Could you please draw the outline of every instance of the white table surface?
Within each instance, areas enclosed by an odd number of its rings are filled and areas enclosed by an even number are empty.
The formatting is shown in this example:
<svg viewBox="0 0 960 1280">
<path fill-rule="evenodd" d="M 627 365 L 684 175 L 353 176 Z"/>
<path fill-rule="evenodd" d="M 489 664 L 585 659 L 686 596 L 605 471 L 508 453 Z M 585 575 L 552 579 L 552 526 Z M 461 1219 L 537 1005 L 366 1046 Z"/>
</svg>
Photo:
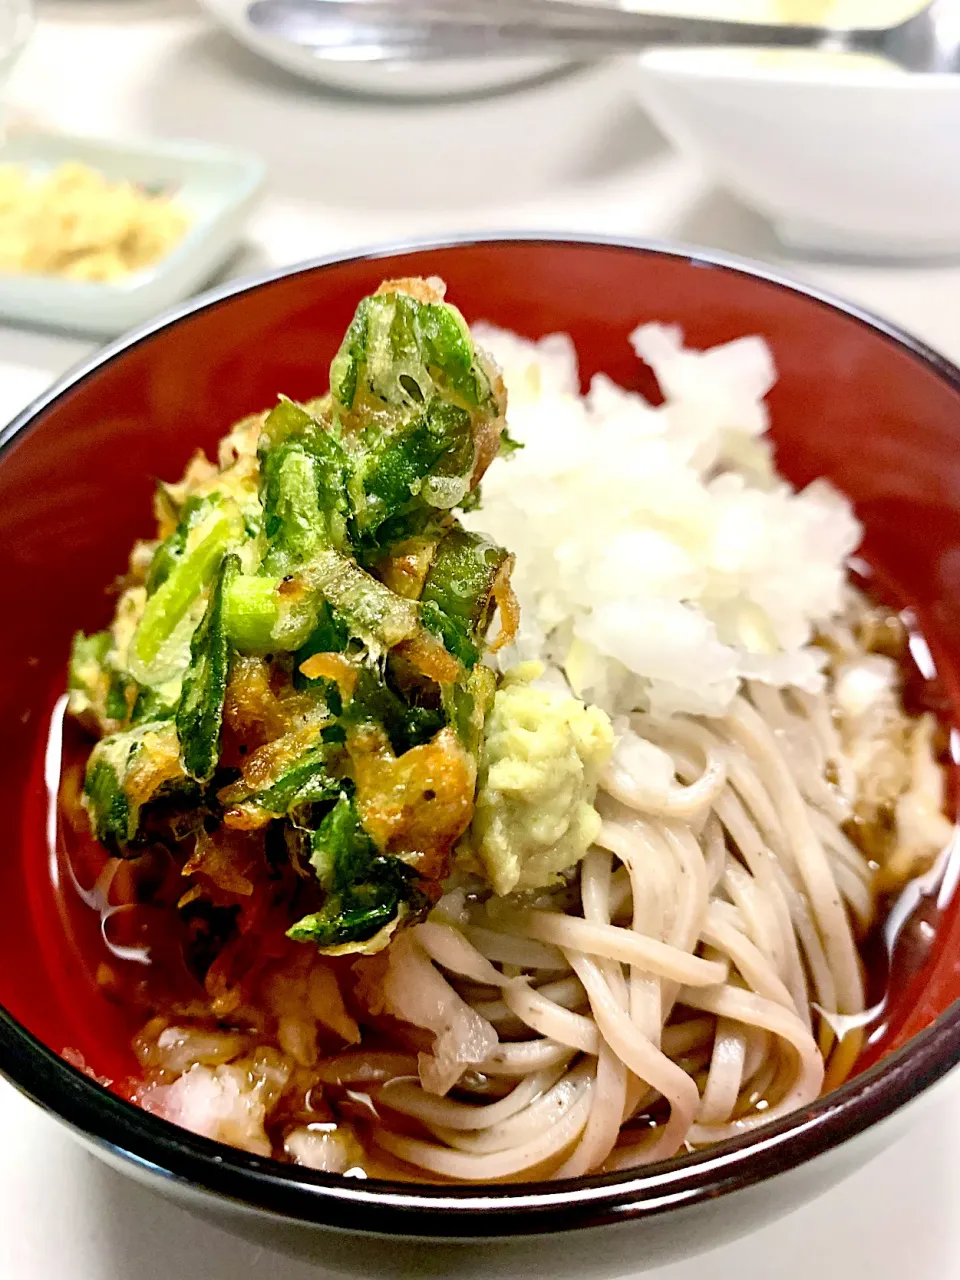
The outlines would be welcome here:
<svg viewBox="0 0 960 1280">
<path fill-rule="evenodd" d="M 248 243 L 232 270 L 240 273 L 357 245 L 453 230 L 536 228 L 670 237 L 764 259 L 885 314 L 960 361 L 960 263 L 896 264 L 789 258 L 763 219 L 711 187 L 705 175 L 670 152 L 633 100 L 629 65 L 599 67 L 503 97 L 440 105 L 389 105 L 318 91 L 262 64 L 209 24 L 186 0 L 58 0 L 41 5 L 39 27 L 7 90 L 14 116 L 63 131 L 196 138 L 254 149 L 269 163 L 268 197 L 250 222 Z M 323 1271 L 255 1249 L 203 1224 L 102 1166 L 8 1086 L 0 1084 L 0 1279 L 14 1280 L 243 1280 L 266 1269 L 274 1280 L 319 1280 Z M 960 1270 L 960 1081 L 937 1113 L 919 1118 L 909 1137 L 829 1195 L 763 1231 L 700 1259 L 647 1274 L 654 1280 L 849 1280 L 952 1280 Z M 93 347 L 86 339 L 0 328 L 0 422 Z"/>
</svg>

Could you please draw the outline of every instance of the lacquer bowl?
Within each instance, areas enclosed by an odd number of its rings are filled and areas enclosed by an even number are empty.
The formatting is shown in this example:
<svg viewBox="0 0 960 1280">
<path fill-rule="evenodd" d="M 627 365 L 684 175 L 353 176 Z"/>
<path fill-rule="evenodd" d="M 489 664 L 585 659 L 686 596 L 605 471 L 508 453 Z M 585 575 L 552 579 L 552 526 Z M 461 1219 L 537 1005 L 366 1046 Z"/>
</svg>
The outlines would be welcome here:
<svg viewBox="0 0 960 1280">
<path fill-rule="evenodd" d="M 960 702 L 960 371 L 886 324 L 746 263 L 650 245 L 530 237 L 385 251 L 306 265 L 211 293 L 108 347 L 30 407 L 0 435 L 0 706 L 0 805 L 6 832 L 0 866 L 0 1072 L 106 1160 L 235 1232 L 309 1256 L 336 1273 L 365 1275 L 612 1277 L 694 1253 L 737 1236 L 823 1192 L 894 1138 L 960 1059 L 960 907 L 948 880 L 919 906 L 937 920 L 887 1007 L 855 1076 L 838 1090 L 751 1136 L 644 1169 L 562 1183 L 447 1186 L 341 1179 L 262 1159 L 193 1135 L 141 1111 L 64 1059 L 63 1050 L 98 1076 L 118 1081 L 134 1070 L 129 1025 L 88 974 L 69 938 L 51 870 L 45 759 L 52 707 L 63 688 L 71 632 L 105 625 L 111 607 L 103 586 L 123 570 L 130 541 L 149 534 L 154 477 L 176 477 L 197 445 L 210 448 L 235 420 L 274 401 L 279 392 L 306 399 L 324 390 L 327 368 L 358 299 L 386 277 L 440 275 L 464 313 L 534 336 L 561 329 L 574 336 L 585 380 L 600 369 L 625 384 L 655 393 L 626 341 L 633 326 L 654 319 L 682 325 L 689 343 L 701 348 L 755 332 L 772 346 L 780 376 L 769 401 L 780 468 L 797 484 L 826 475 L 852 499 L 867 531 L 864 550 L 884 594 L 915 611 L 949 701 Z"/>
</svg>

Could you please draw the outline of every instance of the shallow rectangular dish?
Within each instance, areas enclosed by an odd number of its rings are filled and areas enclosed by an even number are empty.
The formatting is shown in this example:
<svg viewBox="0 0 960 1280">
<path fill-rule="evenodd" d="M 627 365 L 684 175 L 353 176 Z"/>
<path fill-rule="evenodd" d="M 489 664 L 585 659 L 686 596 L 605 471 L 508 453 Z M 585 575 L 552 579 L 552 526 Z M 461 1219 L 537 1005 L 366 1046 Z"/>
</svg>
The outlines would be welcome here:
<svg viewBox="0 0 960 1280">
<path fill-rule="evenodd" d="M 114 179 L 172 188 L 191 219 L 183 239 L 155 265 L 116 282 L 83 282 L 55 276 L 0 274 L 0 316 L 7 321 L 69 329 L 100 336 L 113 336 L 143 321 L 196 291 L 211 278 L 236 248 L 245 219 L 258 198 L 264 179 L 264 166 L 254 155 L 187 142 L 149 141 L 125 143 L 61 135 L 26 133 L 10 137 L 0 148 L 0 164 L 16 162 L 40 174 L 67 161 L 78 161 Z"/>
</svg>

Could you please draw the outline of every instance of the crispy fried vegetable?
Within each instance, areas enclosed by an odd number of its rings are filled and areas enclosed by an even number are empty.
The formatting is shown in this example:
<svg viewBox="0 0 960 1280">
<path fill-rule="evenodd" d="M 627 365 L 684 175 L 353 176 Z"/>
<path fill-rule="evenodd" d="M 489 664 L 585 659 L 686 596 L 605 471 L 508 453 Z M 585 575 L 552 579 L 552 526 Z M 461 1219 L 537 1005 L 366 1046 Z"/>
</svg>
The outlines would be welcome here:
<svg viewBox="0 0 960 1280">
<path fill-rule="evenodd" d="M 273 815 L 287 814 L 302 805 L 334 798 L 342 785 L 342 779 L 331 773 L 331 764 L 340 754 L 339 743 L 322 742 L 291 763 L 270 787 L 253 794 L 247 802 Z"/>
<path fill-rule="evenodd" d="M 203 499 L 216 493 L 232 500 L 242 512 L 247 533 L 250 538 L 257 536 L 262 520 L 262 513 L 259 497 L 259 465 L 257 447 L 267 413 L 256 413 L 238 422 L 218 445 L 217 466 L 210 462 L 202 451 L 198 451 L 190 462 L 182 479 L 178 484 L 159 484 L 155 493 L 154 506 L 158 521 L 158 536 L 163 540 L 172 533 L 182 517 L 185 505 L 191 500 Z"/>
<path fill-rule="evenodd" d="M 108 660 L 114 647 L 112 634 L 107 630 L 88 636 L 79 631 L 73 638 L 69 668 L 68 684 L 70 713 L 96 731 L 113 733 L 127 720 L 135 690 L 132 681 L 127 680 Z"/>
<path fill-rule="evenodd" d="M 227 555 L 223 562 L 202 620 L 192 638 L 190 665 L 184 677 L 181 700 L 176 713 L 176 728 L 180 743 L 181 758 L 186 773 L 197 781 L 206 782 L 212 777 L 219 758 L 225 693 L 230 662 L 231 648 L 224 626 L 223 611 L 224 592 L 240 570 L 239 556 Z"/>
<path fill-rule="evenodd" d="M 268 456 L 268 466 L 262 468 L 266 483 L 264 496 L 265 530 L 269 547 L 261 568 L 266 575 L 282 575 L 314 554 L 317 549 L 329 542 L 326 517 L 320 503 L 318 479 L 314 460 L 297 442 L 283 444 Z"/>
<path fill-rule="evenodd" d="M 172 691 L 162 689 L 158 690 L 147 687 L 139 688 L 134 684 L 136 694 L 130 718 L 130 725 L 135 726 L 175 718 L 178 706 L 176 690 Z"/>
<path fill-rule="evenodd" d="M 386 651 L 415 632 L 418 622 L 418 613 L 414 603 L 400 598 L 354 563 L 329 551 L 306 565 L 295 580 L 309 594 L 323 598 L 343 620 L 352 634 L 361 640 L 372 650 Z"/>
<path fill-rule="evenodd" d="M 367 950 L 362 946 L 396 921 L 406 906 L 420 906 L 410 869 L 398 858 L 382 856 L 361 824 L 351 799 L 343 795 L 310 838 L 310 863 L 326 896 L 321 910 L 301 919 L 287 931 L 287 936 L 296 941 L 313 942 L 323 951 Z M 384 945 L 389 939 L 388 933 L 383 939 Z"/>
<path fill-rule="evenodd" d="M 485 719 L 491 709 L 496 688 L 496 676 L 488 666 L 478 663 L 471 671 L 466 681 L 443 687 L 443 703 L 446 716 L 467 752 L 476 757 L 483 738 Z"/>
<path fill-rule="evenodd" d="M 502 564 L 492 584 L 491 593 L 493 605 L 499 611 L 500 625 L 499 633 L 493 640 L 488 642 L 490 652 L 494 654 L 514 641 L 518 632 L 520 620 L 520 609 L 518 600 L 512 586 L 511 579 L 515 559 L 511 554 Z"/>
<path fill-rule="evenodd" d="M 357 663 L 351 661 L 340 652 L 318 652 L 305 659 L 299 666 L 299 672 L 309 680 L 322 680 L 335 686 L 342 706 L 344 700 L 349 701 L 353 694 L 359 672 Z"/>
<path fill-rule="evenodd" d="M 439 685 L 454 683 L 460 679 L 463 673 L 462 665 L 447 649 L 440 638 L 421 628 L 415 635 L 396 646 L 396 656 L 401 658 L 414 670 L 431 681 Z"/>
<path fill-rule="evenodd" d="M 361 301 L 329 373 L 332 399 L 344 412 L 361 419 L 381 414 L 385 405 L 414 411 L 436 395 L 469 409 L 501 417 L 501 409 L 485 359 L 477 354 L 467 323 L 456 308 L 444 303 L 440 295 L 419 290 L 419 298 L 410 293 L 410 282 L 393 282 L 395 286 Z"/>
<path fill-rule="evenodd" d="M 328 660 L 341 657 L 348 647 L 350 640 L 348 628 L 325 600 L 320 603 L 317 625 L 305 643 L 294 655 L 294 684 L 297 689 L 314 690 L 327 702 L 334 714 L 340 714 L 344 693 L 351 694 L 355 683 L 355 666 L 351 663 L 350 668 L 354 673 L 352 678 L 341 670 L 335 672 L 332 667 L 326 672 L 310 667 L 311 659 L 321 656 Z M 349 685 L 349 689 L 344 689 L 344 680 Z"/>
<path fill-rule="evenodd" d="M 317 622 L 313 631 L 295 657 L 295 666 L 299 668 L 301 664 L 315 654 L 322 653 L 341 653 L 345 651 L 350 639 L 348 627 L 326 600 L 320 602 Z"/>
<path fill-rule="evenodd" d="M 197 454 L 179 483 L 157 488 L 157 541 L 138 544 L 109 632 L 75 638 L 70 675 L 70 709 L 102 737 L 89 758 L 84 802 L 96 834 L 115 852 L 163 847 L 188 879 L 174 897 L 192 929 L 199 918 L 217 983 L 288 933 L 332 953 L 378 951 L 398 926 L 436 898 L 456 844 L 473 815 L 479 748 L 496 677 L 480 660 L 492 614 L 499 607 L 506 639 L 517 621 L 508 581 L 513 558 L 490 542 L 461 530 L 452 511 L 468 497 L 500 446 L 506 406 L 502 381 L 475 346 L 461 314 L 445 304 L 439 281 L 393 280 L 361 303 L 330 371 L 330 394 L 303 405 L 282 397 L 271 411 L 246 418 L 221 442 L 216 464 Z M 290 921 L 318 902 L 320 908 L 290 927 Z M 239 985 L 220 994 L 237 1006 Z"/>
<path fill-rule="evenodd" d="M 408 599 L 419 599 L 431 563 L 443 531 L 438 529 L 432 535 L 411 538 L 391 548 L 391 553 L 377 564 L 374 571 L 381 581 L 398 595 Z"/>
<path fill-rule="evenodd" d="M 175 725 L 171 720 L 149 724 L 104 738 L 94 747 L 87 764 L 83 800 L 96 836 L 112 850 L 122 853 L 137 837 L 142 806 L 187 780 L 182 766 Z"/>
<path fill-rule="evenodd" d="M 503 386 L 475 347 L 465 320 L 456 309 L 443 303 L 441 294 L 422 281 L 388 282 L 377 295 L 362 301 L 331 369 L 331 391 L 334 410 L 346 433 L 345 445 L 351 452 L 361 493 L 355 499 L 355 523 L 362 542 L 382 548 L 421 532 L 438 512 L 455 507 L 478 481 L 497 450 L 504 417 Z"/>
<path fill-rule="evenodd" d="M 86 772 L 83 798 L 96 838 L 109 847 L 126 846 L 136 833 L 137 823 L 135 814 L 132 822 L 129 802 L 123 790 L 123 768 L 127 760 L 119 747 L 114 753 L 112 740 L 108 738 L 101 742 L 91 755 Z"/>
<path fill-rule="evenodd" d="M 371 532 L 391 521 L 392 541 L 407 517 L 406 527 L 413 532 L 436 514 L 436 508 L 448 509 L 460 501 L 468 490 L 474 462 L 474 446 L 471 414 L 457 406 L 434 400 L 408 422 L 389 435 L 382 434 L 360 454 L 359 473 L 365 500 L 357 521 L 362 532 Z M 380 545 L 384 540 L 382 533 L 377 540 Z"/>
<path fill-rule="evenodd" d="M 501 433 L 498 456 L 504 457 L 508 457 L 525 447 L 523 443 L 513 437 L 505 427 Z"/>
<path fill-rule="evenodd" d="M 273 631 L 278 622 L 280 612 L 277 591 L 279 583 L 276 579 L 248 574 L 241 574 L 231 583 L 224 600 L 224 621 L 227 634 L 235 648 L 242 654 L 262 654 L 271 652 L 275 647 Z"/>
<path fill-rule="evenodd" d="M 373 670 L 364 666 L 358 672 L 351 698 L 343 705 L 342 720 L 345 726 L 376 726 L 385 733 L 392 750 L 400 754 L 431 739 L 446 723 L 441 709 L 411 704 L 402 698 Z"/>
<path fill-rule="evenodd" d="M 444 728 L 429 741 L 395 756 L 384 732 L 371 724 L 348 735 L 347 741 L 356 789 L 356 806 L 364 827 L 382 852 L 400 855 L 428 881 L 436 883 L 444 876 L 451 848 L 467 828 L 472 817 L 477 766 L 452 729 Z"/>
<path fill-rule="evenodd" d="M 439 543 L 425 582 L 421 598 L 423 624 L 443 639 L 447 649 L 467 667 L 472 667 L 478 660 L 495 604 L 495 587 L 504 572 L 508 575 L 514 558 L 481 535 L 454 528 Z"/>
<path fill-rule="evenodd" d="M 322 724 L 318 722 L 292 732 L 263 746 L 251 756 L 245 765 L 241 780 L 219 791 L 219 799 L 226 808 L 225 820 L 229 826 L 252 828 L 265 825 L 273 818 L 292 813 L 303 806 L 331 799 L 340 793 L 343 786 L 341 760 L 343 755 L 341 734 L 325 738 Z"/>
<path fill-rule="evenodd" d="M 71 695 L 75 692 L 83 697 L 77 701 L 82 705 L 84 700 L 90 704 L 104 701 L 105 693 L 101 687 L 105 677 L 104 662 L 114 643 L 110 631 L 101 631 L 89 636 L 79 631 L 73 637 L 68 677 L 68 688 Z"/>
<path fill-rule="evenodd" d="M 300 649 L 317 627 L 324 602 L 335 611 L 350 633 L 376 654 L 387 650 L 414 633 L 419 622 L 416 603 L 402 599 L 347 557 L 331 548 L 319 549 L 311 560 L 281 580 L 243 575 L 235 579 L 227 592 L 225 610 L 227 632 L 240 652 L 287 652 Z"/>
<path fill-rule="evenodd" d="M 347 520 L 351 512 L 348 496 L 349 460 L 334 435 L 301 407 L 284 398 L 268 416 L 261 441 L 261 493 L 267 551 L 260 571 L 267 575 L 283 575 L 312 558 L 320 548 L 329 547 L 343 552 L 347 543 Z"/>
<path fill-rule="evenodd" d="M 271 667 L 263 657 L 235 654 L 232 660 L 225 694 L 224 711 L 224 724 L 233 739 L 232 745 L 242 745 L 242 756 L 292 731 L 303 710 L 302 700 L 292 698 L 283 688 L 275 689 L 271 679 Z"/>
<path fill-rule="evenodd" d="M 189 640 L 203 613 L 203 593 L 214 577 L 227 550 L 243 536 L 244 526 L 239 510 L 233 502 L 214 494 L 193 507 L 188 502 L 186 515 L 180 522 L 188 525 L 183 537 L 182 549 L 175 551 L 170 541 L 178 536 L 180 528 L 157 550 L 164 552 L 154 591 L 149 595 L 130 647 L 129 664 L 131 672 L 140 683 L 155 687 L 181 675 L 189 658 Z"/>
<path fill-rule="evenodd" d="M 210 500 L 195 496 L 186 499 L 180 510 L 178 522 L 173 530 L 155 549 L 148 569 L 145 584 L 148 594 L 152 594 L 168 579 L 173 568 L 182 560 L 186 550 L 188 536 L 208 514 L 211 505 Z"/>
</svg>

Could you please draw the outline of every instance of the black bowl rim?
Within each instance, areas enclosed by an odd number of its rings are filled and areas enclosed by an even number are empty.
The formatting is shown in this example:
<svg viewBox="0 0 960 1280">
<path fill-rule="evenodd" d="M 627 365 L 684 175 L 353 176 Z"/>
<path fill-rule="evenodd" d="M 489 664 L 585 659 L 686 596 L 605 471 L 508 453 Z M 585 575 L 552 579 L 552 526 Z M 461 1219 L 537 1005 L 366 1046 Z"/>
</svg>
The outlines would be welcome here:
<svg viewBox="0 0 960 1280">
<path fill-rule="evenodd" d="M 263 1159 L 193 1134 L 144 1111 L 106 1089 L 48 1048 L 0 1006 L 0 1075 L 94 1147 L 157 1178 L 201 1189 L 241 1206 L 300 1223 L 365 1234 L 431 1240 L 510 1239 L 655 1217 L 673 1208 L 708 1201 L 795 1168 L 852 1139 L 917 1098 L 960 1063 L 960 999 L 906 1045 L 829 1094 L 750 1135 L 640 1169 L 557 1182 L 451 1186 L 342 1178 Z M 408 241 L 322 257 L 216 287 L 112 342 L 66 374 L 0 431 L 0 457 L 60 396 L 137 344 L 192 314 L 279 279 L 352 262 L 451 248 L 516 243 L 600 247 L 672 258 L 757 279 L 844 314 L 909 352 L 960 394 L 960 368 L 893 324 L 841 299 L 736 256 L 650 240 L 549 232 L 509 232 Z"/>
</svg>

